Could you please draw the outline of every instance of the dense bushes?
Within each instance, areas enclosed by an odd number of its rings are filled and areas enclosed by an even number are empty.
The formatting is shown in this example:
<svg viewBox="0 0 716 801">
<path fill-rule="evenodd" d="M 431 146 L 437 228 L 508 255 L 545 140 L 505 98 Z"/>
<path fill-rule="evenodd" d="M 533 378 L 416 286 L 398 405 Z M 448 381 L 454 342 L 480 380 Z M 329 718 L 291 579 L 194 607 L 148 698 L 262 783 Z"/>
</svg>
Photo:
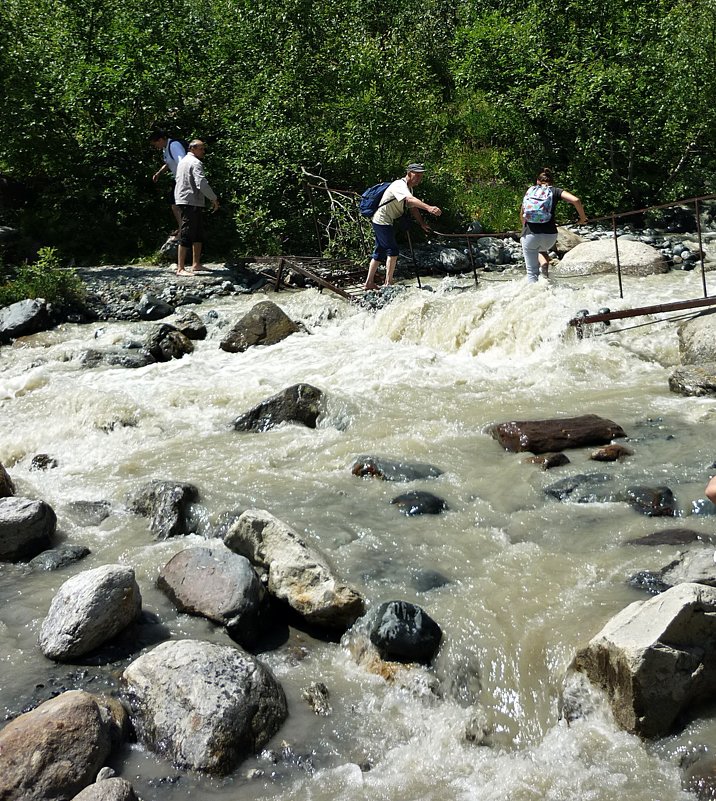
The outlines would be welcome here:
<svg viewBox="0 0 716 801">
<path fill-rule="evenodd" d="M 4 7 L 4 36 L 0 48 L 1 135 L 0 171 L 23 184 L 25 200 L 0 206 L 0 224 L 20 225 L 30 237 L 81 259 L 101 255 L 126 258 L 155 251 L 172 222 L 164 197 L 168 184 L 155 187 L 150 178 L 161 162 L 146 140 L 155 120 L 187 139 L 198 134 L 210 143 L 206 169 L 223 202 L 219 214 L 208 216 L 210 251 L 315 253 L 314 228 L 300 181 L 300 166 L 326 177 L 330 185 L 358 188 L 398 175 L 409 160 L 425 160 L 431 168 L 420 192 L 447 210 L 440 227 L 452 230 L 477 216 L 491 230 L 514 228 L 521 190 L 543 163 L 553 164 L 564 184 L 584 197 L 589 213 L 601 213 L 713 190 L 716 158 L 710 145 L 716 132 L 716 88 L 710 79 L 716 54 L 713 0 L 514 0 L 422 0 L 321 0 L 199 0 L 177 10 L 153 0 L 8 0 Z"/>
</svg>

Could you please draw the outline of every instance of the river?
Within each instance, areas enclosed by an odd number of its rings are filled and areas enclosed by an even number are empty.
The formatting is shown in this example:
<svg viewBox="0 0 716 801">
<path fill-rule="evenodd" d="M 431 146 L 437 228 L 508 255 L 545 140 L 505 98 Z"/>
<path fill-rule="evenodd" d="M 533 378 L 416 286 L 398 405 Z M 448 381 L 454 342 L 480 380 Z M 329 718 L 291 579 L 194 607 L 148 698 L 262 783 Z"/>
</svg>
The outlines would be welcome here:
<svg viewBox="0 0 716 801">
<path fill-rule="evenodd" d="M 61 539 L 90 547 L 90 557 L 58 572 L 26 574 L 16 566 L 0 566 L 0 709 L 14 715 L 45 687 L 81 686 L 104 669 L 111 683 L 126 663 L 85 668 L 54 666 L 40 654 L 35 640 L 54 593 L 71 574 L 115 561 L 134 567 L 146 609 L 157 615 L 173 638 L 194 637 L 230 644 L 224 631 L 203 620 L 179 614 L 154 586 L 159 570 L 173 554 L 201 536 L 153 543 L 146 520 L 126 511 L 126 497 L 155 477 L 193 482 L 199 489 L 207 526 L 226 510 L 264 508 L 295 528 L 328 554 L 339 574 L 375 604 L 397 598 L 420 604 L 441 626 L 445 637 L 436 667 L 442 693 L 390 684 L 358 667 L 341 646 L 293 630 L 287 642 L 261 655 L 285 687 L 291 715 L 269 746 L 279 756 L 250 758 L 226 779 L 185 774 L 136 745 L 127 746 L 113 764 L 143 799 L 269 799 L 431 801 L 531 801 L 539 799 L 666 801 L 691 798 L 681 788 L 679 760 L 699 746 L 716 744 L 716 725 L 704 717 L 676 736 L 649 744 L 619 730 L 596 694 L 592 712 L 568 725 L 559 715 L 559 693 L 572 655 L 627 603 L 647 597 L 626 584 L 630 574 L 662 566 L 674 557 L 675 547 L 642 548 L 626 544 L 628 539 L 679 524 L 712 535 L 716 518 L 691 514 L 715 460 L 716 400 L 677 396 L 668 390 L 668 375 L 679 362 L 676 323 L 626 320 L 579 341 L 566 323 L 578 309 L 622 308 L 701 296 L 700 273 L 678 272 L 625 280 L 623 301 L 613 276 L 564 279 L 528 286 L 524 279 L 482 281 L 476 290 L 467 279 L 434 280 L 434 293 L 412 287 L 377 313 L 312 290 L 267 296 L 309 329 L 271 347 L 230 355 L 217 347 L 224 331 L 260 298 L 245 295 L 195 307 L 201 317 L 215 309 L 207 337 L 184 359 L 133 370 L 80 367 L 79 352 L 142 337 L 147 324 L 65 325 L 0 350 L 0 459 L 16 482 L 17 494 L 43 498 L 57 510 Z M 589 462 L 589 449 L 570 452 L 571 465 L 545 472 L 500 448 L 487 429 L 494 422 L 596 413 L 623 425 L 634 455 L 617 464 Z M 677 498 L 683 520 L 644 518 L 623 503 L 562 504 L 544 495 L 544 487 L 570 474 L 589 471 L 608 473 L 616 485 L 668 484 Z M 445 498 L 450 510 L 441 515 L 407 519 L 388 502 L 407 486 L 355 478 L 349 465 L 361 453 L 434 464 L 446 472 L 437 480 L 414 483 Z M 299 381 L 324 389 L 328 403 L 316 431 L 290 425 L 258 435 L 231 431 L 230 420 L 270 395 Z M 98 526 L 82 526 L 67 505 L 75 500 L 109 500 L 114 512 Z M 300 695 L 315 680 L 327 684 L 332 712 L 319 718 Z M 55 469 L 31 470 L 31 458 L 41 452 L 58 460 Z M 433 570 L 448 582 L 428 590 L 421 582 Z M 483 727 L 485 745 L 466 738 L 465 731 Z"/>
</svg>

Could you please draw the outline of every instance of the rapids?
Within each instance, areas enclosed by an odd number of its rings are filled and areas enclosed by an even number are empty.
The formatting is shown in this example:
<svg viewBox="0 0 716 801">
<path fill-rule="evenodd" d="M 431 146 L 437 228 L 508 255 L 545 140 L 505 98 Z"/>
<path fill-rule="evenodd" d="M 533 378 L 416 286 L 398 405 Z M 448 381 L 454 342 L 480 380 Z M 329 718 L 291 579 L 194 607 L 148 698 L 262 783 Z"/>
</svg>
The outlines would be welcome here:
<svg viewBox="0 0 716 801">
<path fill-rule="evenodd" d="M 715 517 L 690 516 L 693 501 L 701 497 L 715 457 L 716 401 L 674 395 L 667 380 L 679 357 L 675 322 L 618 321 L 579 341 L 566 323 L 578 309 L 623 308 L 701 296 L 700 274 L 675 271 L 666 275 L 628 279 L 620 301 L 615 277 L 572 278 L 527 285 L 525 280 L 436 280 L 433 293 L 410 288 L 377 313 L 312 290 L 267 296 L 309 329 L 271 347 L 230 355 L 217 347 L 223 332 L 258 298 L 227 298 L 195 308 L 201 317 L 214 308 L 208 336 L 189 357 L 135 370 L 80 367 L 80 352 L 142 337 L 146 324 L 67 325 L 0 349 L 0 456 L 21 495 L 43 498 L 57 510 L 60 538 L 92 548 L 89 558 L 60 572 L 27 574 L 18 566 L 0 565 L 0 710 L 13 716 L 52 687 L 85 686 L 101 674 L 111 685 L 126 663 L 102 667 L 54 666 L 40 654 L 35 640 L 53 594 L 72 573 L 114 561 L 134 566 L 146 609 L 156 614 L 171 635 L 230 643 L 223 631 L 203 620 L 178 614 L 154 585 L 159 570 L 173 554 L 202 536 L 154 544 L 145 521 L 124 508 L 128 495 L 152 478 L 195 482 L 201 493 L 204 532 L 226 509 L 265 508 L 325 550 L 341 576 L 374 603 L 401 598 L 422 605 L 445 631 L 436 669 L 442 691 L 434 696 L 418 674 L 413 688 L 391 685 L 357 667 L 343 648 L 292 630 L 286 643 L 261 655 L 285 687 L 291 715 L 265 754 L 245 762 L 225 780 L 183 773 L 136 745 L 126 747 L 114 766 L 144 799 L 266 799 L 432 801 L 534 801 L 541 799 L 672 801 L 691 797 L 681 790 L 679 760 L 700 746 L 716 744 L 716 723 L 702 717 L 677 736 L 648 744 L 617 729 L 596 692 L 588 715 L 568 725 L 559 715 L 559 691 L 572 654 L 627 603 L 646 597 L 625 584 L 632 572 L 660 567 L 674 557 L 674 547 L 641 548 L 624 544 L 635 536 L 680 524 L 713 534 Z M 635 455 L 618 464 L 590 463 L 587 451 L 568 452 L 572 465 L 545 472 L 502 450 L 486 431 L 491 422 L 596 413 L 623 425 Z M 566 475 L 588 471 L 608 473 L 620 484 L 668 484 L 686 520 L 646 519 L 621 503 L 561 504 L 545 496 L 543 488 Z M 445 498 L 451 510 L 439 516 L 408 519 L 388 502 L 406 486 L 352 477 L 349 466 L 360 453 L 431 463 L 446 471 L 438 480 L 414 483 Z M 266 397 L 300 380 L 319 386 L 329 399 L 316 431 L 289 425 L 260 435 L 232 432 L 229 421 Z M 110 500 L 114 513 L 97 527 L 82 527 L 66 509 L 71 500 Z M 315 680 L 328 685 L 332 714 L 318 718 L 300 695 Z M 56 469 L 31 471 L 31 458 L 45 452 L 59 461 Z M 438 571 L 449 583 L 426 591 L 419 581 L 426 571 Z M 488 731 L 486 746 L 465 739 L 465 729 Z"/>
</svg>

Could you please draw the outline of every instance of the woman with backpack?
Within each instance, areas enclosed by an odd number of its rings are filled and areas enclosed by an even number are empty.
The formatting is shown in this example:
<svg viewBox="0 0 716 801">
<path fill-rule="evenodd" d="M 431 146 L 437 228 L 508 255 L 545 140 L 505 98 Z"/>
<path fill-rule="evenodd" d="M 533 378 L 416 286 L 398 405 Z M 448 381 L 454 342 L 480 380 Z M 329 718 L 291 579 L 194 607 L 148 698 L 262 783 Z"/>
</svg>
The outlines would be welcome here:
<svg viewBox="0 0 716 801">
<path fill-rule="evenodd" d="M 550 168 L 544 167 L 537 178 L 536 184 L 528 189 L 523 199 L 520 215 L 522 226 L 521 241 L 526 267 L 528 283 L 537 283 L 540 271 L 544 277 L 548 277 L 549 259 L 548 252 L 554 245 L 557 239 L 557 228 L 555 218 L 556 203 L 561 199 L 575 206 L 579 215 L 579 223 L 584 224 L 587 219 L 580 199 L 566 190 L 553 186 L 553 174 Z"/>
</svg>

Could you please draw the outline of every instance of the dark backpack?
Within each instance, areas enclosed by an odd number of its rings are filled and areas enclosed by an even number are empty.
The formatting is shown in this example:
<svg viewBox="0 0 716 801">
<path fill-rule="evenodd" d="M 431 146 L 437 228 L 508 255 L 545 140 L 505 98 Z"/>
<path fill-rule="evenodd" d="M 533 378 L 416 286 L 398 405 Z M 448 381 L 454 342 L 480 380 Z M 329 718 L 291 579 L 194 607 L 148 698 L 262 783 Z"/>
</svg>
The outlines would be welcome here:
<svg viewBox="0 0 716 801">
<path fill-rule="evenodd" d="M 385 205 L 380 202 L 383 195 L 392 182 L 382 182 L 367 189 L 362 193 L 359 204 L 359 209 L 361 216 L 369 218 L 373 216 L 380 206 Z"/>
</svg>

